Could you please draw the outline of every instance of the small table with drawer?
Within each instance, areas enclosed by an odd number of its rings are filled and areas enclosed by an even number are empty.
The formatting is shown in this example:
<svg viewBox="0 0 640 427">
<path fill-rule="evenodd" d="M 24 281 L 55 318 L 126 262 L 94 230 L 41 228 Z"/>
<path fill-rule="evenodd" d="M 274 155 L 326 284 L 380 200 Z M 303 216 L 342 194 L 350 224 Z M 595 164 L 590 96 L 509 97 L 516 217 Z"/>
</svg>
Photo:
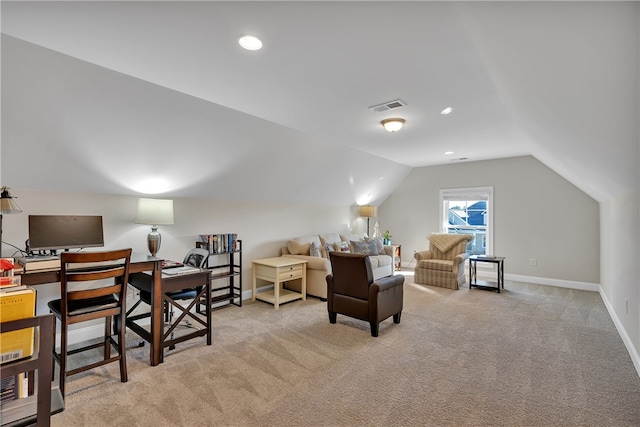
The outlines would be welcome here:
<svg viewBox="0 0 640 427">
<path fill-rule="evenodd" d="M 278 309 L 280 304 L 299 299 L 306 300 L 306 265 L 307 261 L 293 258 L 281 257 L 253 260 L 252 301 L 259 300 L 273 304 L 275 309 Z M 282 283 L 295 279 L 301 279 L 301 292 L 296 292 L 282 288 Z M 274 287 L 273 291 L 269 291 L 257 293 L 256 286 L 258 278 L 259 279 L 274 283 Z"/>
</svg>

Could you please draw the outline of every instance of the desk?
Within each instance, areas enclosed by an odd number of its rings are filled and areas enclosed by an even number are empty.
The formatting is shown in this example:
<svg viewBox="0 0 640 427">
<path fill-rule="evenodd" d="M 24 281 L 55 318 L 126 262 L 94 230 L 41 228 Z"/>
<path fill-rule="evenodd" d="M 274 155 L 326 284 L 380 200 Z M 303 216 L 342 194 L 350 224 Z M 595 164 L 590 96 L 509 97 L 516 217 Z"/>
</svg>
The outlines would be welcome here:
<svg viewBox="0 0 640 427">
<path fill-rule="evenodd" d="M 469 257 L 469 288 L 475 287 L 496 290 L 500 294 L 500 288 L 504 289 L 504 261 L 505 257 L 489 257 L 478 255 L 473 255 Z M 485 262 L 497 264 L 497 282 L 481 281 L 477 281 L 477 262 Z M 496 286 L 491 286 L 496 283 Z"/>
<path fill-rule="evenodd" d="M 163 313 L 161 272 L 162 268 L 162 259 L 138 253 L 132 253 L 130 263 L 130 273 L 150 271 L 153 279 L 151 317 L 151 329 L 150 336 L 151 340 L 150 361 L 151 366 L 155 366 L 162 362 L 162 353 Z M 27 272 L 21 273 L 21 284 L 29 286 L 36 286 L 51 283 L 55 283 L 60 281 L 60 269 L 55 270 Z"/>
<path fill-rule="evenodd" d="M 207 335 L 207 345 L 211 345 L 211 304 L 206 304 L 206 320 L 204 321 L 189 310 L 196 307 L 201 299 L 207 299 L 211 293 L 211 272 L 206 269 L 193 268 L 193 272 L 181 272 L 174 275 L 170 274 L 172 270 L 161 274 L 161 307 L 165 303 L 169 306 L 173 305 L 181 311 L 180 315 L 165 332 L 162 326 L 161 340 L 154 342 L 152 334 L 135 322 L 141 319 L 149 317 L 149 313 L 140 314 L 126 317 L 126 326 L 148 342 L 160 349 L 160 364 L 163 360 L 164 348 L 173 346 L 177 343 L 190 339 Z M 167 293 L 202 286 L 198 294 L 187 307 L 183 307 Z M 141 291 L 146 291 L 153 294 L 152 277 L 152 272 L 135 273 L 136 277 L 130 277 L 130 283 Z M 195 329 L 191 332 L 181 335 L 175 338 L 169 338 L 182 319 L 188 316 L 193 321 L 201 324 L 205 329 Z"/>
</svg>

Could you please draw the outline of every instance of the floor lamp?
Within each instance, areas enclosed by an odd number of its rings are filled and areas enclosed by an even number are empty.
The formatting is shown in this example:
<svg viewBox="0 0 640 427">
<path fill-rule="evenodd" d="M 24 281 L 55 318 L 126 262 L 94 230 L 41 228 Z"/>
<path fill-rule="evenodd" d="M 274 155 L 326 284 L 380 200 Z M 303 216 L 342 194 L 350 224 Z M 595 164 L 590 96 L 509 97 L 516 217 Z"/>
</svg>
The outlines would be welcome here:
<svg viewBox="0 0 640 427">
<path fill-rule="evenodd" d="M 377 217 L 377 207 L 368 205 L 364 205 L 366 206 L 360 206 L 360 208 L 359 212 L 361 217 L 366 217 L 367 219 L 367 236 L 370 236 L 369 232 L 370 218 L 375 217 Z"/>
<path fill-rule="evenodd" d="M 4 186 L 0 189 L 0 258 L 2 255 L 2 216 L 5 214 L 15 214 L 23 212 L 13 199 L 8 190 L 8 187 Z"/>
</svg>

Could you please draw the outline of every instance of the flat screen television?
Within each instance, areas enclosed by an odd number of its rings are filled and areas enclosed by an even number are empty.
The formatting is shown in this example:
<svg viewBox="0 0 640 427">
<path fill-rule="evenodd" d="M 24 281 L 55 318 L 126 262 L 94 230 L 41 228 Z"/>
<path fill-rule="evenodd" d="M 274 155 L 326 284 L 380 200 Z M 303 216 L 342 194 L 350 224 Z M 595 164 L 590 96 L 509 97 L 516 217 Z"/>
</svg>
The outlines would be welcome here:
<svg viewBox="0 0 640 427">
<path fill-rule="evenodd" d="M 29 248 L 31 251 L 54 250 L 66 250 L 74 248 L 99 247 L 104 246 L 103 227 L 102 216 L 70 215 L 29 215 L 28 219 L 29 227 Z"/>
</svg>

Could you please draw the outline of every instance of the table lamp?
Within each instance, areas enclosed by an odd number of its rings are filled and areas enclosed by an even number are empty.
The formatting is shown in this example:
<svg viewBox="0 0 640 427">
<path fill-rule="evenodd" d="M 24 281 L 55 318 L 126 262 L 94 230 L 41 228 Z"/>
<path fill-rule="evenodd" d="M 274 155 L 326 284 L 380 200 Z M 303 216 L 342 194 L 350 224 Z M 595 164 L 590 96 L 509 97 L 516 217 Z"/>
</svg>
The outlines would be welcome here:
<svg viewBox="0 0 640 427">
<path fill-rule="evenodd" d="M 161 199 L 139 198 L 135 223 L 140 224 L 146 224 L 151 225 L 151 231 L 148 235 L 148 249 L 154 258 L 160 249 L 161 241 L 161 236 L 157 229 L 157 225 L 170 225 L 174 223 L 173 200 L 167 199 Z"/>
<path fill-rule="evenodd" d="M 5 214 L 15 214 L 23 212 L 13 199 L 9 192 L 9 188 L 5 186 L 0 188 L 0 258 L 2 254 L 1 248 L 2 242 L 2 216 Z"/>
</svg>

